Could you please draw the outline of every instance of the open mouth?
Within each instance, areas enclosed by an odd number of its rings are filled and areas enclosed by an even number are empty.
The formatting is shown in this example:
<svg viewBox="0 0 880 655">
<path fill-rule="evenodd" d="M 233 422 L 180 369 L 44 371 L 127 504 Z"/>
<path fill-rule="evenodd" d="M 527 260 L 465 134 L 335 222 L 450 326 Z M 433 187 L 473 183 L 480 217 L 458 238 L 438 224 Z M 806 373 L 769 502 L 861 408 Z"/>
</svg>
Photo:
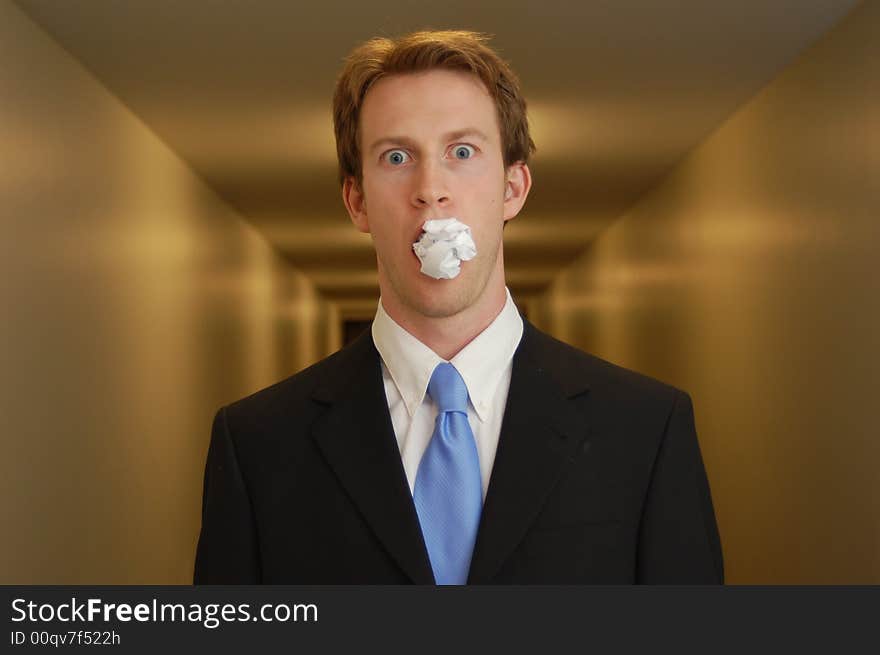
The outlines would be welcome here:
<svg viewBox="0 0 880 655">
<path fill-rule="evenodd" d="M 448 216 L 439 216 L 433 217 L 424 218 L 419 224 L 411 238 L 409 243 L 415 243 L 421 238 L 425 231 L 423 228 L 425 223 L 429 221 L 433 221 L 448 220 L 454 217 Z"/>
<path fill-rule="evenodd" d="M 460 272 L 462 262 L 472 259 L 476 254 L 476 247 L 470 233 L 470 228 L 456 218 L 432 219 L 434 223 L 426 228 L 424 223 L 417 239 L 413 244 L 414 255 L 419 262 L 421 273 L 436 279 L 454 279 Z"/>
</svg>

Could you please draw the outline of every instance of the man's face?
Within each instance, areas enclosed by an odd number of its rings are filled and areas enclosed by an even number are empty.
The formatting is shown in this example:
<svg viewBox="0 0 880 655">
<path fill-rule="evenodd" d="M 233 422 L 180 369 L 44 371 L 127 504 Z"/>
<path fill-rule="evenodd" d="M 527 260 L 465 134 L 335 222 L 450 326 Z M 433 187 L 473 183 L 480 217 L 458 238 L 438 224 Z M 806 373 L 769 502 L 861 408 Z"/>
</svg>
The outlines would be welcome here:
<svg viewBox="0 0 880 655">
<path fill-rule="evenodd" d="M 368 92 L 361 110 L 360 134 L 363 180 L 361 189 L 352 179 L 346 182 L 343 193 L 351 218 L 358 228 L 371 234 L 377 254 L 379 281 L 386 308 L 392 306 L 427 317 L 450 317 L 476 304 L 488 289 L 504 288 L 502 230 L 504 222 L 514 217 L 522 206 L 529 187 L 528 170 L 522 163 L 505 170 L 495 104 L 478 77 L 468 73 L 444 70 L 381 77 Z M 437 280 L 420 273 L 420 263 L 412 248 L 426 220 L 454 217 L 469 226 L 478 251 L 475 258 L 461 264 L 461 273 L 452 280 Z"/>
</svg>

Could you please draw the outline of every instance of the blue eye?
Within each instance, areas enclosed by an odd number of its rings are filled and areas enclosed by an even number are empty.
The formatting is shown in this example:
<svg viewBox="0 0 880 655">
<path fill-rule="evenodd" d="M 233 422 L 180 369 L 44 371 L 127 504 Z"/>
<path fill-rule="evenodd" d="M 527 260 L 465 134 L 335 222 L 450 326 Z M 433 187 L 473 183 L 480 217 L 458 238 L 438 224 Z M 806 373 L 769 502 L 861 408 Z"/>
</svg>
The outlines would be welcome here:
<svg viewBox="0 0 880 655">
<path fill-rule="evenodd" d="M 464 145 L 459 145 L 454 148 L 454 156 L 458 159 L 463 160 L 471 158 L 475 154 L 475 150 L 472 146 Z"/>
<path fill-rule="evenodd" d="M 390 151 L 385 154 L 385 159 L 391 164 L 397 166 L 402 164 L 409 160 L 409 155 L 404 151 L 399 149 L 395 149 Z"/>
</svg>

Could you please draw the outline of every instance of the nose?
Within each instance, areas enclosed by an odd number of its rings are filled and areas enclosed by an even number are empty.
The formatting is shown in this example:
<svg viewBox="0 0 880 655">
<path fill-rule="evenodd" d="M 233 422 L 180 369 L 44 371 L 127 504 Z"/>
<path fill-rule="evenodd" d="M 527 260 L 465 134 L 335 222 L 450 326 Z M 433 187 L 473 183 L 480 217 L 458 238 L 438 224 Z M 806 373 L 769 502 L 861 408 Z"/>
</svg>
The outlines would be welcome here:
<svg viewBox="0 0 880 655">
<path fill-rule="evenodd" d="M 412 204 L 421 209 L 433 206 L 442 207 L 447 207 L 451 200 L 447 183 L 440 164 L 428 161 L 430 162 L 423 162 L 414 181 L 412 200 Z"/>
</svg>

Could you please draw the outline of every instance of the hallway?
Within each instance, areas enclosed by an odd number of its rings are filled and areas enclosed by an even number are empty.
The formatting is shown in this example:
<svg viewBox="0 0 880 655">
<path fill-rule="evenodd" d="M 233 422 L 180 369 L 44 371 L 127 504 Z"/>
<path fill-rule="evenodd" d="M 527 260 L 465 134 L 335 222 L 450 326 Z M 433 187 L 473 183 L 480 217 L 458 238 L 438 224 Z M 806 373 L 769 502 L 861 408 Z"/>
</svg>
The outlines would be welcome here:
<svg viewBox="0 0 880 655">
<path fill-rule="evenodd" d="M 451 6 L 429 16 L 383 3 L 360 6 L 340 22 L 329 6 L 303 16 L 289 2 L 231 3 L 205 12 L 198 3 L 0 1 L 0 195 L 3 205 L 0 409 L 3 540 L 0 579 L 4 584 L 188 584 L 199 526 L 204 457 L 216 408 L 297 372 L 335 351 L 376 312 L 378 288 L 371 238 L 353 229 L 340 199 L 330 111 L 333 81 L 346 50 L 375 33 L 397 33 L 429 24 L 487 30 L 521 75 L 537 146 L 532 196 L 503 237 L 508 286 L 527 319 L 562 341 L 685 390 L 693 397 L 700 445 L 712 490 L 729 584 L 880 584 L 880 444 L 873 404 L 880 372 L 880 309 L 876 272 L 880 238 L 880 2 L 682 3 L 692 10 L 678 15 L 637 0 L 608 7 L 576 8 L 564 3 L 540 16 L 524 18 L 526 3 L 514 2 L 503 21 L 491 7 L 456 13 Z"/>
</svg>

